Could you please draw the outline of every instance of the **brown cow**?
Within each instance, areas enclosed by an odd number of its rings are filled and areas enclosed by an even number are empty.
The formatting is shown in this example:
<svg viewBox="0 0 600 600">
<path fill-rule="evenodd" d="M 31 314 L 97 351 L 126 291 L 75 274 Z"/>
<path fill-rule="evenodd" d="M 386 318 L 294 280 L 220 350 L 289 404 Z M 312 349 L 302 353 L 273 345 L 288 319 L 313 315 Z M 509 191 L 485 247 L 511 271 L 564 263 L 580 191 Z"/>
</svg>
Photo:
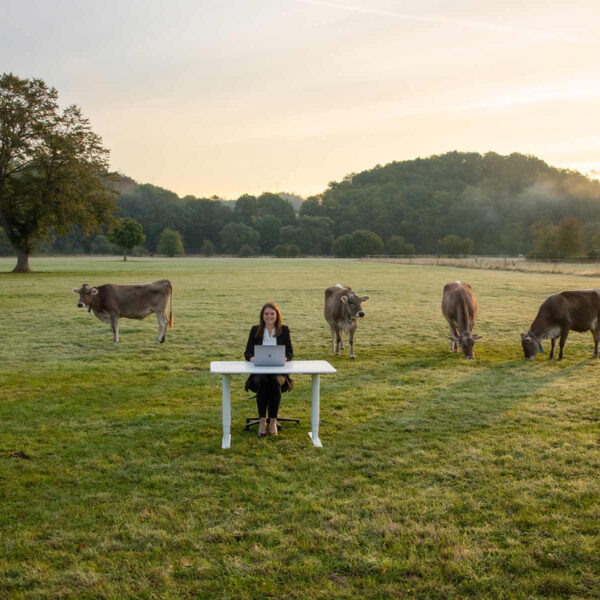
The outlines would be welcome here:
<svg viewBox="0 0 600 600">
<path fill-rule="evenodd" d="M 542 341 L 547 338 L 551 339 L 551 348 L 549 359 L 554 358 L 556 338 L 560 337 L 558 361 L 564 358 L 564 347 L 569 331 L 583 332 L 591 330 L 594 340 L 594 358 L 598 358 L 598 349 L 600 338 L 600 289 L 568 291 L 553 295 L 546 299 L 540 307 L 537 315 L 527 333 L 521 335 L 521 342 L 526 360 L 533 360 L 538 352 L 543 352 Z"/>
<path fill-rule="evenodd" d="M 443 291 L 442 306 L 442 312 L 450 327 L 450 351 L 457 353 L 459 344 L 464 355 L 468 359 L 474 359 L 473 348 L 476 340 L 481 339 L 482 336 L 472 333 L 478 308 L 476 297 L 470 285 L 456 280 L 456 282 L 445 284 Z"/>
<path fill-rule="evenodd" d="M 158 343 L 164 343 L 167 326 L 173 329 L 172 296 L 172 286 L 168 280 L 159 280 L 151 283 L 128 285 L 107 284 L 96 287 L 92 287 L 84 283 L 80 289 L 73 289 L 73 293 L 79 295 L 78 307 L 88 306 L 88 312 L 93 311 L 95 316 L 105 322 L 111 323 L 113 334 L 113 342 L 118 344 L 118 322 L 119 318 L 143 319 L 153 313 L 157 315 L 158 325 Z M 170 311 L 167 316 L 167 307 L 170 303 Z"/>
<path fill-rule="evenodd" d="M 331 351 L 334 352 L 334 340 L 335 342 L 335 353 L 339 356 L 339 351 L 344 348 L 343 344 L 341 330 L 348 334 L 349 338 L 350 354 L 350 359 L 355 359 L 353 347 L 354 336 L 358 323 L 358 319 L 365 316 L 360 303 L 369 301 L 369 296 L 357 296 L 350 287 L 337 284 L 326 289 L 325 294 L 324 312 L 325 318 L 330 327 L 332 339 L 331 344 Z"/>
</svg>

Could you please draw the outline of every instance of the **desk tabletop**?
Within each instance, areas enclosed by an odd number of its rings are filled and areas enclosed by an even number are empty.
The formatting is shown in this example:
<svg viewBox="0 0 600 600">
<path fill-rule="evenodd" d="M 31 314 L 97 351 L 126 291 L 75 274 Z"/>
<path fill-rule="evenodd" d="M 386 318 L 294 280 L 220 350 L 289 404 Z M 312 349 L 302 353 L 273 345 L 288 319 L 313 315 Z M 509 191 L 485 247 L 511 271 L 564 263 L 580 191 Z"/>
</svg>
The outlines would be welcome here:
<svg viewBox="0 0 600 600">
<path fill-rule="evenodd" d="M 326 361 L 320 360 L 314 361 L 292 361 L 286 362 L 284 366 L 272 367 L 259 367 L 248 361 L 215 361 L 210 363 L 210 372 L 218 374 L 314 374 L 335 373 L 336 369 Z"/>
</svg>

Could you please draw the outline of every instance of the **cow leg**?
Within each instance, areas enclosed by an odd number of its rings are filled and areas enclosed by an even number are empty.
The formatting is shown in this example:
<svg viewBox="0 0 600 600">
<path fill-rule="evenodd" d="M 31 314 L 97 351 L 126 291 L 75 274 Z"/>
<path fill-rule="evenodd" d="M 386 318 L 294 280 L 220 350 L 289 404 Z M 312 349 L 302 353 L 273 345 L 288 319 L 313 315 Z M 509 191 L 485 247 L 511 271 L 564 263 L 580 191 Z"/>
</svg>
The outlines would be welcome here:
<svg viewBox="0 0 600 600">
<path fill-rule="evenodd" d="M 113 333 L 113 341 L 116 345 L 118 342 L 118 316 L 111 316 L 111 325 Z"/>
<path fill-rule="evenodd" d="M 350 326 L 349 329 L 349 340 L 350 356 L 349 354 L 350 359 L 354 360 L 355 356 L 353 348 L 354 336 L 357 326 L 357 322 L 355 319 Z"/>
<path fill-rule="evenodd" d="M 336 330 L 334 326 L 330 324 L 331 342 L 331 352 L 334 352 L 335 350 Z"/>
<path fill-rule="evenodd" d="M 340 346 L 342 342 L 341 334 L 341 330 L 340 329 L 336 327 L 335 331 L 336 335 L 336 341 L 335 354 L 338 355 L 340 354 Z"/>
<path fill-rule="evenodd" d="M 559 361 L 563 359 L 564 355 L 564 347 L 568 336 L 569 330 L 570 329 L 562 329 L 561 332 L 559 344 L 559 354 L 558 359 Z"/>
<path fill-rule="evenodd" d="M 165 341 L 167 325 L 167 319 L 164 312 L 158 312 L 156 313 L 158 324 L 158 337 L 157 339 L 158 343 L 162 343 Z"/>
<path fill-rule="evenodd" d="M 600 330 L 598 329 L 597 329 L 593 331 L 592 332 L 594 339 L 594 351 L 593 358 L 598 358 L 598 348 L 600 340 Z"/>
<path fill-rule="evenodd" d="M 459 349 L 458 341 L 454 341 L 450 340 L 450 351 L 454 353 L 458 353 L 458 347 Z M 459 333 L 458 329 L 452 326 L 450 326 L 450 335 L 457 339 L 458 339 L 459 335 Z"/>
<path fill-rule="evenodd" d="M 551 348 L 549 356 L 549 359 L 553 359 L 554 358 L 555 350 L 556 338 L 552 338 L 551 341 Z"/>
</svg>

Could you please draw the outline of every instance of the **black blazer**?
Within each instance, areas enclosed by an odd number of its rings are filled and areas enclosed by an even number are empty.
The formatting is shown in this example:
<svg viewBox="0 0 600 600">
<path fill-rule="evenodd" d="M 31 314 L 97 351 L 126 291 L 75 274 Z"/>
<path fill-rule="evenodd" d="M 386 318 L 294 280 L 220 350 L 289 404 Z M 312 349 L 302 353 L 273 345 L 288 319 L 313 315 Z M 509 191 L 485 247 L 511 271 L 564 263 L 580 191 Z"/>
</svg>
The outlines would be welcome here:
<svg viewBox="0 0 600 600">
<path fill-rule="evenodd" d="M 256 325 L 251 328 L 244 354 L 245 359 L 249 361 L 254 355 L 254 345 L 263 345 L 263 340 L 262 336 L 257 336 L 259 326 Z M 285 354 L 288 361 L 293 359 L 293 350 L 288 326 L 282 325 L 282 331 L 281 335 L 277 336 L 277 345 L 285 345 Z M 282 376 L 284 377 L 284 381 L 281 387 L 281 392 L 286 392 L 292 389 L 293 385 L 293 381 L 287 374 Z M 250 375 L 245 384 L 245 390 L 257 393 L 257 388 L 252 375 Z"/>
<path fill-rule="evenodd" d="M 244 356 L 248 362 L 254 355 L 254 345 L 263 345 L 263 337 L 257 335 L 260 326 L 256 325 L 251 328 L 248 339 Z M 277 345 L 285 345 L 285 355 L 288 361 L 293 360 L 293 349 L 291 341 L 289 328 L 283 324 L 281 335 L 277 336 Z"/>
</svg>

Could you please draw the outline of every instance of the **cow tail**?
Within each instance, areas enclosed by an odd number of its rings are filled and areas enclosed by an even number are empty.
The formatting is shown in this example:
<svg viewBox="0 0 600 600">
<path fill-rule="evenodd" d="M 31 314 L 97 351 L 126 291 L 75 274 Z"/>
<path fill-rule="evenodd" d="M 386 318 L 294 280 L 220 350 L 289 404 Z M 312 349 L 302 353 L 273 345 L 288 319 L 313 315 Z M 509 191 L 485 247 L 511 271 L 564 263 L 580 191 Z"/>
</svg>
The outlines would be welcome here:
<svg viewBox="0 0 600 600">
<path fill-rule="evenodd" d="M 171 288 L 170 303 L 170 312 L 169 323 L 168 325 L 169 329 L 173 329 L 173 323 L 174 323 L 172 307 L 172 290 Z"/>
</svg>

